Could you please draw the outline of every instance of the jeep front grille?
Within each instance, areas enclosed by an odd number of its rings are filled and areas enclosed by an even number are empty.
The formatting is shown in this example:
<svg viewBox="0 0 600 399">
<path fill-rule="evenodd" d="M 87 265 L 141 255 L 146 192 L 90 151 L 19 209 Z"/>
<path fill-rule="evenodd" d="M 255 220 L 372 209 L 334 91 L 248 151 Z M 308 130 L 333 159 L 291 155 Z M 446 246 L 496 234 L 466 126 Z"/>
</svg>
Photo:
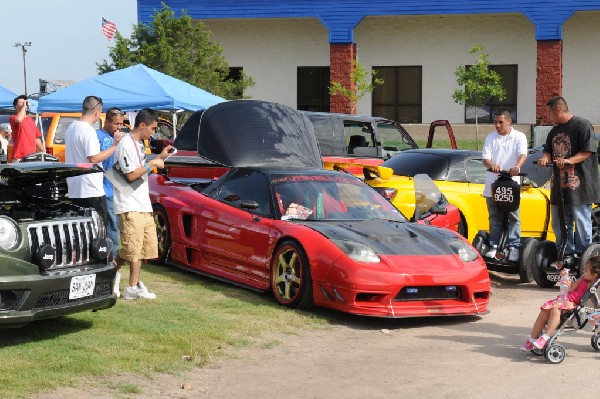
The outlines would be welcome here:
<svg viewBox="0 0 600 399">
<path fill-rule="evenodd" d="M 28 227 L 29 243 L 32 256 L 33 258 L 42 244 L 50 244 L 55 250 L 55 258 L 54 263 L 49 270 L 87 264 L 92 261 L 92 244 L 97 235 L 94 227 L 92 218 L 79 218 L 75 220 L 66 220 L 54 222 L 46 222 L 31 224 Z"/>
<path fill-rule="evenodd" d="M 45 293 L 39 298 L 33 308 L 36 309 L 44 309 L 70 304 L 80 303 L 103 298 L 108 297 L 112 295 L 112 282 L 104 282 L 96 285 L 92 296 L 85 297 L 74 299 L 69 299 L 69 290 L 65 290 Z"/>
</svg>

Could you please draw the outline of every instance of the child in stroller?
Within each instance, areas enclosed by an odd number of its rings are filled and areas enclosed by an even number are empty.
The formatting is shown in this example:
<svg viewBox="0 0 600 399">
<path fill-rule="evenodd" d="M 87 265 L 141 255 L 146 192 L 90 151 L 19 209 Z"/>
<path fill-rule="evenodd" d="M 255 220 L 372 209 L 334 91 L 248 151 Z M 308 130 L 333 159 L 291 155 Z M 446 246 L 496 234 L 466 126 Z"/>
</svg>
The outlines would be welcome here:
<svg viewBox="0 0 600 399">
<path fill-rule="evenodd" d="M 540 312 L 533 326 L 530 336 L 520 349 L 527 352 L 532 351 L 537 354 L 542 354 L 553 363 L 560 363 L 564 358 L 565 354 L 562 345 L 555 343 L 557 337 L 562 334 L 564 330 L 570 327 L 581 329 L 589 322 L 596 325 L 596 316 L 590 317 L 598 312 L 600 305 L 597 290 L 600 283 L 600 256 L 591 256 L 585 265 L 582 276 L 570 287 L 566 302 L 561 302 L 558 297 L 544 303 L 540 308 Z M 595 333 L 592 339 L 592 345 L 596 350 L 600 350 L 600 334 Z"/>
</svg>

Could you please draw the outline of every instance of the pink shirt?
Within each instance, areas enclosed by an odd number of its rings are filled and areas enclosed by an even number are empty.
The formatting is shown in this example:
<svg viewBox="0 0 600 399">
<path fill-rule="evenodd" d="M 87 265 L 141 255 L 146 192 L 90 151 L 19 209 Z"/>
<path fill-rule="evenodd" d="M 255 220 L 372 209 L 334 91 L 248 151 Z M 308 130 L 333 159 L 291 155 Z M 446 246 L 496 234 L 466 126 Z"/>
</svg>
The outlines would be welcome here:
<svg viewBox="0 0 600 399">
<path fill-rule="evenodd" d="M 582 278 L 578 280 L 576 288 L 572 291 L 569 292 L 567 297 L 569 301 L 570 301 L 578 305 L 581 303 L 581 299 L 584 294 L 588 289 L 587 285 L 587 281 Z"/>
</svg>

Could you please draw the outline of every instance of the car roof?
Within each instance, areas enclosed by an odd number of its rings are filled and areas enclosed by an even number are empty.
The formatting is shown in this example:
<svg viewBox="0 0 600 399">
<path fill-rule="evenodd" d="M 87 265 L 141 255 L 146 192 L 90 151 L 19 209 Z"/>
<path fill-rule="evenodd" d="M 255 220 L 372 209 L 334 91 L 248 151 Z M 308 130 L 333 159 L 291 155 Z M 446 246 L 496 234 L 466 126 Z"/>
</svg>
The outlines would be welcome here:
<svg viewBox="0 0 600 399">
<path fill-rule="evenodd" d="M 394 123 L 395 122 L 386 118 L 374 116 L 358 115 L 338 113 L 321 112 L 307 111 L 299 111 L 304 114 L 310 118 L 335 118 L 347 120 L 358 121 L 365 121 L 386 122 L 390 122 Z"/>
</svg>

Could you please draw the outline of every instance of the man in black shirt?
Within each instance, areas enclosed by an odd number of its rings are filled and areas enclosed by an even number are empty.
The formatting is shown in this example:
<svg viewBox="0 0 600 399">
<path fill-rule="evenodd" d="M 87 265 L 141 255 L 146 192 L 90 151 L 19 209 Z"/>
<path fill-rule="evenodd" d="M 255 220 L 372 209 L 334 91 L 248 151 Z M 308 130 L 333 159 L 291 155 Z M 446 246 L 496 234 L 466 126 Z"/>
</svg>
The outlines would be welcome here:
<svg viewBox="0 0 600 399">
<path fill-rule="evenodd" d="M 591 208 L 593 203 L 600 202 L 600 184 L 599 180 L 597 147 L 594 137 L 594 130 L 590 122 L 569 112 L 568 106 L 563 97 L 557 96 L 551 98 L 547 103 L 549 120 L 555 125 L 549 133 L 544 148 L 544 152 L 537 164 L 544 166 L 550 161 L 554 162 L 560 169 L 560 187 L 551 186 L 552 226 L 557 238 L 557 244 L 561 242 L 560 221 L 558 216 L 557 199 L 557 190 L 562 190 L 565 207 L 565 215 L 567 226 L 567 245 L 565 251 L 565 267 L 570 267 L 576 263 L 577 259 L 591 242 L 592 234 Z"/>
</svg>

